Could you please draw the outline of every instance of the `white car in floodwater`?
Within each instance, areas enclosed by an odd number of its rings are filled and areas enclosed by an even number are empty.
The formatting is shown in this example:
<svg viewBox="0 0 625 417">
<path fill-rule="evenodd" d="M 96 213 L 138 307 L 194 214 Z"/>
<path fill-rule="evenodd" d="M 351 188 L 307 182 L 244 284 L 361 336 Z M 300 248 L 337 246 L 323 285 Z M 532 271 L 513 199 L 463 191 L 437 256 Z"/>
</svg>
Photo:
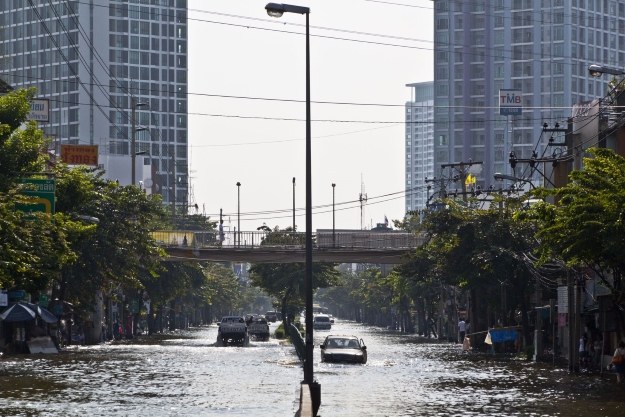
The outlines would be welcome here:
<svg viewBox="0 0 625 417">
<path fill-rule="evenodd" d="M 318 314 L 313 317 L 313 329 L 318 330 L 330 330 L 332 325 L 330 318 L 330 316 L 325 314 Z"/>
</svg>

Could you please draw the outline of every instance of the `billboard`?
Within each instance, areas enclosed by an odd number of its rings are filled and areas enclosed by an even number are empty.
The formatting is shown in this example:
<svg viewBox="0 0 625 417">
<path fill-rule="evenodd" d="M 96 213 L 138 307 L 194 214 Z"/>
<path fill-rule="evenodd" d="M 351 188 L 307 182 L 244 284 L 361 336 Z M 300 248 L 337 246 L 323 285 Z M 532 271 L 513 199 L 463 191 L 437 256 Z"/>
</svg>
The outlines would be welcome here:
<svg viewBox="0 0 625 417">
<path fill-rule="evenodd" d="M 77 145 L 61 144 L 61 161 L 70 165 L 79 165 L 98 166 L 98 145 Z"/>
<path fill-rule="evenodd" d="M 522 115 L 522 98 L 520 90 L 506 89 L 499 89 L 499 103 L 500 115 L 506 116 L 515 115 Z"/>
</svg>

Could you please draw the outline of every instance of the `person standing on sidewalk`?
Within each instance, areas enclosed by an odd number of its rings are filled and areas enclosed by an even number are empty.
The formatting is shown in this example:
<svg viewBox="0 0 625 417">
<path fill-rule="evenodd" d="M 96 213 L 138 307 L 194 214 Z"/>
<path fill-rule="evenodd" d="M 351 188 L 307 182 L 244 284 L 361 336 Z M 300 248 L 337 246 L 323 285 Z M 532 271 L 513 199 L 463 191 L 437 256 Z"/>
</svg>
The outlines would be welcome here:
<svg viewBox="0 0 625 417">
<path fill-rule="evenodd" d="M 618 346 L 614 353 L 612 360 L 612 364 L 615 372 L 617 376 L 617 383 L 621 383 L 625 382 L 625 342 L 621 341 Z"/>
<path fill-rule="evenodd" d="M 463 318 L 461 318 L 458 324 L 459 336 L 459 342 L 462 343 L 463 343 L 465 338 L 466 332 L 466 323 Z"/>
</svg>

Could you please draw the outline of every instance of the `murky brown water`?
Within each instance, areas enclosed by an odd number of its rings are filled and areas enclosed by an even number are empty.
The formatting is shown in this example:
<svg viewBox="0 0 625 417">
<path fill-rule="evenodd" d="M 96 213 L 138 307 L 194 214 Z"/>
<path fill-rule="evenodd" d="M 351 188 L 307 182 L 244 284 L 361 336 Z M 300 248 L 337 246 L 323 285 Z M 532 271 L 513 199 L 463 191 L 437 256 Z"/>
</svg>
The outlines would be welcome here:
<svg viewBox="0 0 625 417">
<path fill-rule="evenodd" d="M 215 347 L 216 327 L 188 331 L 179 338 L 162 341 L 157 344 L 117 345 L 72 348 L 70 352 L 57 355 L 29 355 L 0 358 L 0 416 L 6 416 L 255 416 L 293 416 L 296 412 L 299 387 L 303 374 L 292 347 L 281 345 L 273 339 L 268 342 L 255 342 L 249 347 Z M 319 348 L 315 349 L 315 377 L 321 385 L 322 401 L 320 413 L 323 417 L 342 416 L 507 416 L 620 417 L 625 415 L 625 386 L 616 386 L 613 376 L 571 375 L 550 365 L 508 361 L 496 361 L 488 357 L 462 354 L 459 345 L 415 343 L 415 339 L 350 323 L 337 323 L 332 331 L 315 333 L 316 346 L 330 333 L 355 334 L 363 338 L 368 346 L 369 360 L 366 365 L 343 365 L 319 363 Z"/>
</svg>

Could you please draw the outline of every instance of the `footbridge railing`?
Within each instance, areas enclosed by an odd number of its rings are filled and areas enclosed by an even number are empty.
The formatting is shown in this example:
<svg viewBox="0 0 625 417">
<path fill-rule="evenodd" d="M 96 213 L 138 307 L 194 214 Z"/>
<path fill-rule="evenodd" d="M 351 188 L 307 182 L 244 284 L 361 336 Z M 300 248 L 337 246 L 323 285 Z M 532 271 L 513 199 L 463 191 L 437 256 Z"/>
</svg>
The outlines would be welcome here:
<svg viewBox="0 0 625 417">
<path fill-rule="evenodd" d="M 249 231 L 233 232 L 175 230 L 177 231 L 152 231 L 152 236 L 166 251 L 171 261 L 207 260 L 212 261 L 288 263 L 305 261 L 305 233 L 265 231 Z M 415 234 L 401 231 L 327 230 L 319 229 L 313 235 L 313 255 L 316 262 L 342 262 L 389 264 L 400 264 L 408 252 L 422 244 L 423 239 Z"/>
<path fill-rule="evenodd" d="M 161 246 L 204 248 L 246 248 L 244 249 L 274 247 L 300 249 L 305 247 L 305 233 L 301 232 L 231 231 L 223 232 L 211 231 L 172 230 L 174 231 L 152 231 L 152 236 Z M 424 242 L 422 238 L 413 233 L 397 231 L 345 230 L 319 229 L 313 235 L 313 244 L 315 248 L 330 249 L 408 249 L 415 248 Z"/>
</svg>

